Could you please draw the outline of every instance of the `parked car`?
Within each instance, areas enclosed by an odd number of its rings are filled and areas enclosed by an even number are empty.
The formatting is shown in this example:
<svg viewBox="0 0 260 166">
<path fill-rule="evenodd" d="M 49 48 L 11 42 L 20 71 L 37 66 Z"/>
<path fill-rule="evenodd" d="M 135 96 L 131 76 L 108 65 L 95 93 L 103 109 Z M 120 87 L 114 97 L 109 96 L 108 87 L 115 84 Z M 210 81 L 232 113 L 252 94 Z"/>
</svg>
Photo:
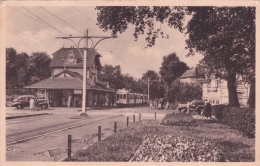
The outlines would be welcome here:
<svg viewBox="0 0 260 166">
<path fill-rule="evenodd" d="M 187 110 L 187 104 L 178 104 L 177 109 L 181 114 L 182 109 L 183 110 L 184 110 L 185 113 Z"/>
<path fill-rule="evenodd" d="M 205 101 L 203 100 L 195 100 L 191 101 L 188 107 L 189 107 L 190 112 L 195 111 L 200 111 L 198 112 L 200 115 L 201 108 L 202 110 L 205 106 Z M 178 104 L 178 107 L 177 108 L 180 113 L 182 111 L 183 109 L 185 113 L 187 110 L 187 104 Z"/>
<path fill-rule="evenodd" d="M 199 109 L 201 110 L 201 109 L 205 108 L 205 101 L 203 100 L 194 100 L 190 103 L 189 108 L 191 111 L 195 111 Z"/>
<path fill-rule="evenodd" d="M 29 107 L 30 105 L 30 99 L 35 97 L 32 95 L 23 95 L 21 96 L 20 96 L 14 100 L 13 101 L 11 105 L 12 107 L 16 107 L 18 109 L 23 109 L 25 107 Z M 38 99 L 36 104 L 37 104 L 38 107 L 43 109 L 47 109 L 48 107 L 48 103 L 50 102 L 46 99 Z"/>
</svg>

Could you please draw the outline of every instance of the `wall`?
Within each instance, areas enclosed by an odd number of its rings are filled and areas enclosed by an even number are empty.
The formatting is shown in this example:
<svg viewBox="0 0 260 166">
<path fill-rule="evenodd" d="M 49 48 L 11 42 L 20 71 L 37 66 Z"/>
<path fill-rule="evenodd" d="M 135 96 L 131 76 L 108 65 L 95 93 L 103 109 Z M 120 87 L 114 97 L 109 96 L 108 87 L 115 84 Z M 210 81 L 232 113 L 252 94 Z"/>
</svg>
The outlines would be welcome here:
<svg viewBox="0 0 260 166">
<path fill-rule="evenodd" d="M 186 83 L 191 84 L 192 83 L 198 85 L 204 81 L 204 78 L 184 78 L 180 79 L 181 84 L 182 83 Z"/>
</svg>

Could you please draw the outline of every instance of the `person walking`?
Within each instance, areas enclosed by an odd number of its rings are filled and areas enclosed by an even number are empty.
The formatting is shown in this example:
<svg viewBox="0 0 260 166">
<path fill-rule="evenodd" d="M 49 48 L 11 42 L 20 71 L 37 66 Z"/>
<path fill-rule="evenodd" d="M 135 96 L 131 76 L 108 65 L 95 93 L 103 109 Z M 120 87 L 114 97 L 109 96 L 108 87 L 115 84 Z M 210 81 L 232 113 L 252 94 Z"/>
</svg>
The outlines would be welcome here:
<svg viewBox="0 0 260 166">
<path fill-rule="evenodd" d="M 30 101 L 30 110 L 33 111 L 34 111 L 35 102 L 34 98 L 31 98 Z"/>
<path fill-rule="evenodd" d="M 70 94 L 68 97 L 68 108 L 70 108 L 71 104 L 72 96 Z"/>
</svg>

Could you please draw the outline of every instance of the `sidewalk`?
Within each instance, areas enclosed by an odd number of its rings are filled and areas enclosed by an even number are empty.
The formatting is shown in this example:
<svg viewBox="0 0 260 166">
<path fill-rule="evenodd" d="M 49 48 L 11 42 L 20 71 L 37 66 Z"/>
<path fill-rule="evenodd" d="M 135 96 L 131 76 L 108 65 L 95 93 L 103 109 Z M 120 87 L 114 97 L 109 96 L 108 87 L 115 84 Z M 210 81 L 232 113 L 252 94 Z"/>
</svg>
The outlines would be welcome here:
<svg viewBox="0 0 260 166">
<path fill-rule="evenodd" d="M 23 109 L 17 109 L 14 107 L 6 107 L 6 119 L 13 119 L 27 117 L 35 116 L 39 116 L 53 114 L 65 114 L 76 115 L 80 116 L 81 112 L 81 110 L 80 108 L 76 108 L 58 107 L 50 107 L 46 109 L 40 109 L 37 111 L 31 111 L 30 108 L 26 107 Z M 110 109 L 108 108 L 86 108 L 86 113 L 88 114 L 92 112 L 94 111 L 92 110 L 99 110 Z"/>
</svg>

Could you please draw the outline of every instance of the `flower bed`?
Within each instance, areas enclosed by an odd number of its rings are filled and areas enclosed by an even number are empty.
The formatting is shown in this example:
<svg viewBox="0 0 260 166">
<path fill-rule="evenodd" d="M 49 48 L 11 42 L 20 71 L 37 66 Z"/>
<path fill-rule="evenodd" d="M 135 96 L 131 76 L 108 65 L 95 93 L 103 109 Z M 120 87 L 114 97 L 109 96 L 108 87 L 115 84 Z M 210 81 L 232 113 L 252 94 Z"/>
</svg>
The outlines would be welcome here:
<svg viewBox="0 0 260 166">
<path fill-rule="evenodd" d="M 155 135 L 151 137 L 145 136 L 144 140 L 139 148 L 134 155 L 132 161 L 141 162 L 196 162 L 200 161 L 207 162 L 221 162 L 226 161 L 225 157 L 220 151 L 215 144 L 208 140 L 204 138 L 196 138 L 180 136 L 178 138 L 168 134 L 164 136 Z"/>
<path fill-rule="evenodd" d="M 199 125 L 197 121 L 195 119 L 194 120 L 190 114 L 178 113 L 175 114 L 173 113 L 169 114 L 167 114 L 163 119 L 160 124 L 163 125 L 181 126 L 197 126 Z"/>
</svg>

